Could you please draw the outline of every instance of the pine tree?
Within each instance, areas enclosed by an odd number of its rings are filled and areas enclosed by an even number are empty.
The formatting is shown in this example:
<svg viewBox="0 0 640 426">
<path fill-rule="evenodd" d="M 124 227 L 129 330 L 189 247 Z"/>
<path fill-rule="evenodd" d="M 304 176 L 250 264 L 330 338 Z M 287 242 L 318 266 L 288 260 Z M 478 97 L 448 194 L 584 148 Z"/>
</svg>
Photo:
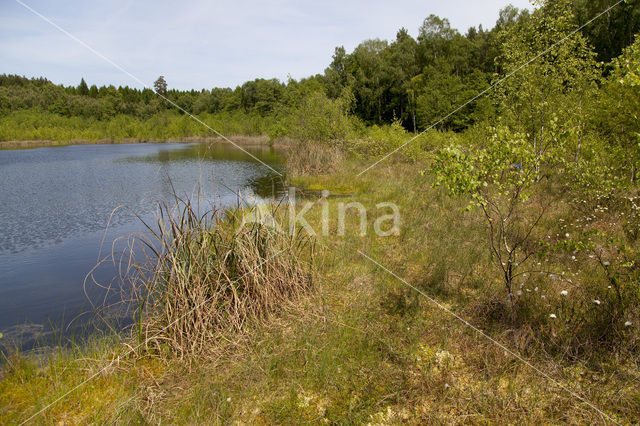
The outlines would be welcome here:
<svg viewBox="0 0 640 426">
<path fill-rule="evenodd" d="M 82 78 L 80 83 L 77 88 L 77 93 L 82 96 L 85 96 L 89 94 L 89 89 L 86 82 L 85 82 L 84 78 Z"/>
<path fill-rule="evenodd" d="M 164 78 L 161 74 L 158 78 L 154 83 L 154 89 L 157 94 L 164 96 L 166 96 L 167 92 L 167 83 Z"/>
</svg>

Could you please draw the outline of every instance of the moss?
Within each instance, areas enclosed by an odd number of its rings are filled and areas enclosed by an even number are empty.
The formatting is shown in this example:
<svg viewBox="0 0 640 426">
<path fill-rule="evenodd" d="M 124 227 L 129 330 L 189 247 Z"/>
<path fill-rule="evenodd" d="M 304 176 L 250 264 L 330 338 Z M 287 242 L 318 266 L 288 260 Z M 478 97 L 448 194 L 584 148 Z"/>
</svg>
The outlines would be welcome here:
<svg viewBox="0 0 640 426">
<path fill-rule="evenodd" d="M 311 177 L 307 176 L 298 176 L 289 178 L 290 185 L 302 189 L 303 191 L 320 192 L 326 190 L 330 191 L 331 194 L 342 195 L 348 195 L 356 193 L 359 189 L 355 182 L 337 181 L 330 176 L 326 175 L 316 176 Z"/>
</svg>

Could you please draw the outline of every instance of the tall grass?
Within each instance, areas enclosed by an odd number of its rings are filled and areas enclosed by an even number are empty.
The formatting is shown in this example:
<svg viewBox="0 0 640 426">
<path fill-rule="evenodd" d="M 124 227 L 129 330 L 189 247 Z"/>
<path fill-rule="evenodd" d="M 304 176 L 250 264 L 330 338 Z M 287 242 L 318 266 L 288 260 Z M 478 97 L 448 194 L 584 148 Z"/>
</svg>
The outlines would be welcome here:
<svg viewBox="0 0 640 426">
<path fill-rule="evenodd" d="M 211 130 L 187 115 L 172 111 L 159 112 L 146 118 L 140 118 L 121 114 L 102 120 L 92 118 L 73 116 L 69 117 L 37 109 L 15 111 L 0 116 L 0 141 L 41 140 L 49 140 L 59 142 L 69 142 L 75 140 L 99 140 L 105 138 L 120 140 L 129 138 L 142 139 L 160 139 L 213 136 Z M 225 111 L 214 114 L 205 113 L 198 115 L 198 119 L 225 135 L 264 135 L 273 124 L 274 119 L 250 113 Z"/>
<path fill-rule="evenodd" d="M 136 264 L 130 282 L 134 298 L 138 303 L 138 331 L 145 350 L 151 354 L 183 356 L 201 354 L 212 348 L 212 343 L 242 329 L 251 321 L 262 321 L 274 312 L 284 309 L 313 286 L 312 272 L 313 243 L 307 236 L 300 233 L 288 234 L 258 222 L 243 223 L 242 216 L 247 210 L 223 211 L 213 210 L 199 216 L 190 201 L 178 201 L 174 207 L 160 203 L 157 227 L 147 226 L 153 233 L 153 238 L 144 242 L 149 256 Z"/>
<path fill-rule="evenodd" d="M 286 156 L 287 171 L 294 175 L 304 175 L 315 176 L 335 172 L 339 170 L 345 158 L 343 151 L 336 147 L 327 144 L 299 143 L 289 149 Z"/>
</svg>

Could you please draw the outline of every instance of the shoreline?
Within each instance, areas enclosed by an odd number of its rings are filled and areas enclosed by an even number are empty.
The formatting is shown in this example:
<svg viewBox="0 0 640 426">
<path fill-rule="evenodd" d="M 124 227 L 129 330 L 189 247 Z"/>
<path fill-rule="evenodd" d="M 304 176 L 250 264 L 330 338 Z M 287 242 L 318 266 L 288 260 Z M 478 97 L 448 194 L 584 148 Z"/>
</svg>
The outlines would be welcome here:
<svg viewBox="0 0 640 426">
<path fill-rule="evenodd" d="M 81 139 L 75 139 L 68 141 L 38 140 L 0 141 L 0 150 L 9 149 L 25 149 L 62 146 L 79 145 L 131 144 L 144 143 L 221 143 L 230 144 L 230 142 L 220 137 L 185 137 L 181 138 L 125 138 L 120 140 L 109 138 L 104 138 L 95 140 Z M 255 136 L 247 135 L 232 135 L 227 138 L 238 145 L 253 146 L 263 146 L 267 145 L 274 148 L 287 148 L 291 146 L 291 141 L 286 139 L 277 139 L 273 141 L 266 135 Z"/>
</svg>

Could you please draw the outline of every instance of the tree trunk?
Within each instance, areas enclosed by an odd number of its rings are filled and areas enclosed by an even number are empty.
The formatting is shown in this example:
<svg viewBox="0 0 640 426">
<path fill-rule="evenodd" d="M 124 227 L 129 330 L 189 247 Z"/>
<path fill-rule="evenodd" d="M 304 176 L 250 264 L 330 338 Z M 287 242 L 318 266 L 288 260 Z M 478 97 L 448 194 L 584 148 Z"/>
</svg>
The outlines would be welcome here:
<svg viewBox="0 0 640 426">
<path fill-rule="evenodd" d="M 415 108 L 415 95 L 412 91 L 412 114 L 413 128 L 413 132 L 416 133 L 417 131 L 416 123 Z"/>
</svg>

